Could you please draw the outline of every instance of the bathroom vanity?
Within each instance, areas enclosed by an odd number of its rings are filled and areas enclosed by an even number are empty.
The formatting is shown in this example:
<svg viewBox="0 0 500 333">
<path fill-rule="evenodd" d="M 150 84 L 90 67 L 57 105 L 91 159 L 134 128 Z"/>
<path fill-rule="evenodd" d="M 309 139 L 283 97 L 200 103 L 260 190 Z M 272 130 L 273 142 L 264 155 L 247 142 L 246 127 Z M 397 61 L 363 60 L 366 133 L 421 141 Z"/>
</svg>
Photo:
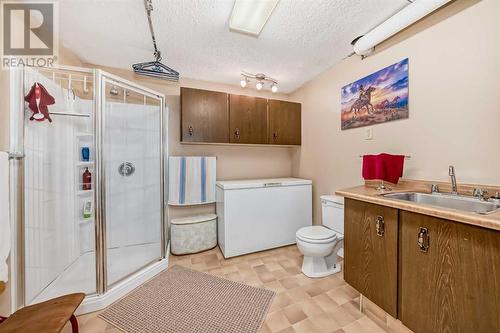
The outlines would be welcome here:
<svg viewBox="0 0 500 333">
<path fill-rule="evenodd" d="M 484 214 L 441 208 L 437 206 L 385 197 L 373 188 L 361 186 L 336 192 L 345 197 L 344 279 L 363 295 L 416 333 L 438 332 L 500 332 L 500 210 Z"/>
</svg>

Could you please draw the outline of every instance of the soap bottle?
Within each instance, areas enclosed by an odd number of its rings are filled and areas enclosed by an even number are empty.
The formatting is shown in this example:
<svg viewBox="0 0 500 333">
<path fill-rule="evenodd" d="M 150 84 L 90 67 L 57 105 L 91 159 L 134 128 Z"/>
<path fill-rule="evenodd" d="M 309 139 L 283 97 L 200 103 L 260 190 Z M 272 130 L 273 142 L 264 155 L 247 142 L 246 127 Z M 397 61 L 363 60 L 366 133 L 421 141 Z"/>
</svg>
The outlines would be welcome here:
<svg viewBox="0 0 500 333">
<path fill-rule="evenodd" d="M 82 190 L 91 190 L 91 173 L 88 168 L 87 166 L 82 176 Z"/>
<path fill-rule="evenodd" d="M 81 150 L 82 157 L 82 161 L 86 162 L 90 160 L 90 151 L 89 147 L 82 147 Z"/>
<path fill-rule="evenodd" d="M 86 219 L 90 218 L 92 215 L 92 201 L 88 200 L 87 199 L 84 203 L 83 208 L 83 218 Z"/>
</svg>

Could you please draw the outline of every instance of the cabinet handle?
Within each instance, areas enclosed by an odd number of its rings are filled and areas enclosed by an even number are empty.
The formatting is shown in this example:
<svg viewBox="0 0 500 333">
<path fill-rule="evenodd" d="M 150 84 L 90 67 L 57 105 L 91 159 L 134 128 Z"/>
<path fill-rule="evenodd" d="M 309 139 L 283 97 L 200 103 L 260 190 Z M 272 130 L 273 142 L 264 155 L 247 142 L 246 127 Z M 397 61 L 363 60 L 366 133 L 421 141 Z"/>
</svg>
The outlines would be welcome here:
<svg viewBox="0 0 500 333">
<path fill-rule="evenodd" d="M 383 216 L 378 215 L 376 219 L 376 230 L 377 236 L 382 237 L 384 237 L 383 236 L 385 232 L 385 224 Z"/>
<path fill-rule="evenodd" d="M 189 135 L 192 136 L 193 136 L 194 130 L 192 126 L 190 125 L 188 128 Z"/>
<path fill-rule="evenodd" d="M 275 132 L 273 134 L 273 139 L 276 141 L 278 138 L 278 134 L 279 133 Z"/>
<path fill-rule="evenodd" d="M 234 138 L 239 140 L 240 136 L 240 131 L 237 127 L 234 132 Z"/>
<path fill-rule="evenodd" d="M 417 236 L 417 245 L 418 245 L 421 252 L 427 253 L 429 248 L 430 243 L 430 239 L 428 229 L 421 226 Z"/>
</svg>

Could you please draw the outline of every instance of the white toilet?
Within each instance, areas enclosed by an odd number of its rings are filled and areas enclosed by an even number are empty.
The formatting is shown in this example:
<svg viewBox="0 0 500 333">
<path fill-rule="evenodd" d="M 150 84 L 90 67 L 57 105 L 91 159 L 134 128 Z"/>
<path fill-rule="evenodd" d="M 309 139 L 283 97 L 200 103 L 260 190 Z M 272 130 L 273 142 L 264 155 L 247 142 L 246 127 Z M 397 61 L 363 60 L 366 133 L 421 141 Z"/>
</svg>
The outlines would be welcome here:
<svg viewBox="0 0 500 333">
<path fill-rule="evenodd" d="M 337 254 L 343 257 L 344 221 L 344 202 L 343 197 L 326 195 L 321 197 L 322 213 L 322 226 L 310 226 L 299 229 L 296 233 L 296 238 L 297 246 L 304 256 L 302 268 L 302 272 L 307 276 L 313 278 L 317 278 L 340 272 L 342 266 L 337 261 Z"/>
</svg>

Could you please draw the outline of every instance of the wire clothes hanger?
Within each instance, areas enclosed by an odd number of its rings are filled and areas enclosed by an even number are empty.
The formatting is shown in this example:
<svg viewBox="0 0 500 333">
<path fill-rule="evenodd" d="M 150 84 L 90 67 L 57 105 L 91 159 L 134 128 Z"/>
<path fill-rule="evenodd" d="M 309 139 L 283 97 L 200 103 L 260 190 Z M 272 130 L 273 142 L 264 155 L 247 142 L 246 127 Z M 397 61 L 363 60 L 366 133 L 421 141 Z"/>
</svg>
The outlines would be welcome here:
<svg viewBox="0 0 500 333">
<path fill-rule="evenodd" d="M 152 0 L 144 0 L 145 7 L 147 16 L 152 39 L 154 48 L 154 53 L 155 61 L 146 62 L 134 64 L 133 63 L 132 67 L 135 73 L 146 76 L 154 77 L 176 82 L 179 81 L 179 72 L 176 71 L 165 65 L 160 61 L 162 60 L 161 53 L 157 47 L 156 40 L 152 23 L 151 13 L 153 10 Z"/>
</svg>

